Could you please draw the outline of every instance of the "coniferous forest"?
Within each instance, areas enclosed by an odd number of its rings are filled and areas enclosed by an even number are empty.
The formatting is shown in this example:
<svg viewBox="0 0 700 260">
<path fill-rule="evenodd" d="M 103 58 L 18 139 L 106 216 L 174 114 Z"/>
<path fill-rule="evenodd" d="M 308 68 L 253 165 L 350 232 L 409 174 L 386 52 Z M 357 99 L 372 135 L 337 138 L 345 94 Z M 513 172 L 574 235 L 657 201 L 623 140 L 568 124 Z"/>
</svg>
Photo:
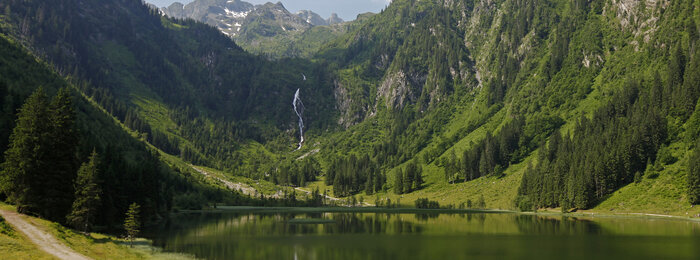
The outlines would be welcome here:
<svg viewBox="0 0 700 260">
<path fill-rule="evenodd" d="M 700 200 L 700 8 L 697 0 L 622 1 L 612 0 L 494 0 L 394 0 L 379 12 L 345 23 L 343 29 L 309 44 L 304 57 L 250 54 L 215 28 L 196 20 L 171 18 L 140 0 L 77 1 L 73 0 L 2 0 L 0 10 L 0 199 L 17 207 L 17 211 L 81 229 L 123 230 L 124 215 L 135 202 L 139 207 L 139 223 L 152 224 L 167 218 L 170 212 L 227 206 L 281 206 L 366 205 L 353 200 L 358 197 L 378 205 L 424 208 L 489 208 L 520 211 L 553 210 L 567 212 L 582 210 L 659 214 L 694 217 Z M 297 90 L 305 110 L 298 116 L 291 105 Z"/>
</svg>

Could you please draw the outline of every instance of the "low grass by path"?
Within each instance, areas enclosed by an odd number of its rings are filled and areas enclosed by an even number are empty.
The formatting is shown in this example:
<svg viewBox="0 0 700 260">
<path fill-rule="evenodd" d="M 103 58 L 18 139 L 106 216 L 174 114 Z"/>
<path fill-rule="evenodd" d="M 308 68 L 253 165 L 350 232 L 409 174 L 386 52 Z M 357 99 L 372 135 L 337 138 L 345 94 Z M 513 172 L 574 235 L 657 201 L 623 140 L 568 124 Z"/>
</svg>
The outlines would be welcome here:
<svg viewBox="0 0 700 260">
<path fill-rule="evenodd" d="M 150 241 L 145 239 L 137 239 L 134 243 L 134 247 L 129 247 L 128 242 L 123 239 L 108 235 L 97 233 L 84 234 L 62 226 L 56 223 L 33 217 L 21 215 L 22 219 L 32 225 L 41 230 L 54 236 L 57 240 L 78 253 L 93 259 L 111 259 L 120 260 L 139 259 L 150 260 L 171 259 L 178 260 L 193 259 L 193 257 L 181 254 L 165 253 L 159 249 L 152 246 Z M 0 225 L 0 259 L 57 259 L 41 250 L 25 236 L 19 232 L 15 231 L 10 225 L 1 220 Z M 16 212 L 15 208 L 10 205 L 0 203 L 0 209 Z"/>
<path fill-rule="evenodd" d="M 21 233 L 42 251 L 62 260 L 89 260 L 91 259 L 75 251 L 56 239 L 53 235 L 42 228 L 29 222 L 23 215 L 11 210 L 0 209 L 0 214 L 4 219 L 5 223 L 10 225 L 17 233 Z"/>
</svg>

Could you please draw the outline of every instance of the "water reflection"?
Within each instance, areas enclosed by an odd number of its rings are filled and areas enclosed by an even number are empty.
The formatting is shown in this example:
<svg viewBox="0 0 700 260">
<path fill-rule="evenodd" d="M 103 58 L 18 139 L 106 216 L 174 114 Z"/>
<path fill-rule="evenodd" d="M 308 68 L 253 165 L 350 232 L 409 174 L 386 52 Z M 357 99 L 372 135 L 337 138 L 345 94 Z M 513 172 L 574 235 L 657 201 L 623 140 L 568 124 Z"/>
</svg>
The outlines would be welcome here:
<svg viewBox="0 0 700 260">
<path fill-rule="evenodd" d="M 634 257 L 640 259 L 700 259 L 699 242 L 700 224 L 686 221 L 608 218 L 599 219 L 511 214 L 462 213 L 458 214 L 416 213 L 363 213 L 341 212 L 310 213 L 270 212 L 217 212 L 180 214 L 175 216 L 156 229 L 149 231 L 156 245 L 171 251 L 188 253 L 205 259 L 466 259 L 474 257 L 481 259 L 522 259 L 529 258 L 552 259 L 614 259 Z"/>
<path fill-rule="evenodd" d="M 522 215 L 517 215 L 515 218 L 520 233 L 534 235 L 574 235 L 578 234 L 595 235 L 602 235 L 606 233 L 596 222 L 585 219 L 580 219 L 569 217 L 545 217 L 537 216 L 537 217 Z"/>
</svg>

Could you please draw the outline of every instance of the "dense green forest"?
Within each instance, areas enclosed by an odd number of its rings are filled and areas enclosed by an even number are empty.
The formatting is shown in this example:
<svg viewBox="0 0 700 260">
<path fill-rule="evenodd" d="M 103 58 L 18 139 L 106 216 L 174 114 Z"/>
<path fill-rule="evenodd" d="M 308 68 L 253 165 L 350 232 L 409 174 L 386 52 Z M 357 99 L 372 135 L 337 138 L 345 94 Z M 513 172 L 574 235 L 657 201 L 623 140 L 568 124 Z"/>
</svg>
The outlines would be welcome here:
<svg viewBox="0 0 700 260">
<path fill-rule="evenodd" d="M 642 178 L 653 179 L 659 168 L 679 162 L 683 174 L 688 174 L 687 186 L 679 186 L 691 204 L 698 185 L 693 184 L 692 157 L 681 162 L 671 154 L 669 147 L 681 147 L 690 154 L 697 139 L 697 110 L 699 87 L 697 60 L 698 22 L 697 1 L 665 1 L 653 6 L 635 5 L 629 13 L 615 2 L 603 1 L 497 1 L 491 4 L 468 1 L 396 1 L 356 31 L 328 46 L 318 56 L 332 61 L 339 66 L 339 77 L 350 99 L 368 102 L 364 107 L 350 106 L 340 116 L 364 122 L 331 140 L 329 149 L 337 151 L 364 151 L 376 155 L 379 168 L 395 169 L 393 187 L 396 193 L 405 193 L 400 165 L 414 158 L 424 165 L 436 166 L 447 183 L 467 182 L 484 176 L 502 178 L 508 169 L 526 159 L 532 165 L 525 172 L 512 206 L 525 210 L 543 207 L 592 208 L 620 188 Z M 369 137 L 377 133 L 384 133 L 384 139 Z M 459 119 L 455 116 L 461 112 L 470 115 Z M 481 138 L 470 137 L 482 130 Z M 353 142 L 348 137 L 361 138 Z"/>
<path fill-rule="evenodd" d="M 77 178 L 80 165 L 88 160 L 93 150 L 100 162 L 97 183 L 101 192 L 101 202 L 97 207 L 94 223 L 101 226 L 119 225 L 130 203 L 142 204 L 143 219 L 147 221 L 154 221 L 173 208 L 181 206 L 172 204 L 181 196 L 191 193 L 202 194 L 204 198 L 214 201 L 235 200 L 236 195 L 205 185 L 196 175 L 181 172 L 164 164 L 157 154 L 114 122 L 112 118 L 96 108 L 58 75 L 50 71 L 46 65 L 38 61 L 4 36 L 0 40 L 0 84 L 3 103 L 2 110 L 3 120 L 0 131 L 3 135 L 2 194 L 18 206 L 19 211 L 64 223 L 71 210 L 75 196 L 73 181 Z"/>
<path fill-rule="evenodd" d="M 103 195 L 98 220 L 111 224 L 109 209 L 125 211 L 130 202 L 140 202 L 144 213 L 156 217 L 179 202 L 206 201 L 245 200 L 202 185 L 190 170 L 167 166 L 137 138 L 185 162 L 215 168 L 234 175 L 284 186 L 319 188 L 332 185 L 333 196 L 369 195 L 397 199 L 406 196 L 418 200 L 421 207 L 435 207 L 432 201 L 449 196 L 452 206 L 474 201 L 498 203 L 496 207 L 526 210 L 553 207 L 591 209 L 614 196 L 621 188 L 672 180 L 673 200 L 687 207 L 700 201 L 697 142 L 700 135 L 700 62 L 698 47 L 700 16 L 697 0 L 639 2 L 600 0 L 589 1 L 469 0 L 396 0 L 380 13 L 354 21 L 306 59 L 291 58 L 275 60 L 247 53 L 214 28 L 191 20 L 165 18 L 138 0 L 111 0 L 100 3 L 68 1 L 9 0 L 0 3 L 0 33 L 4 34 L 9 56 L 4 55 L 0 93 L 5 99 L 1 116 L 0 150 L 14 153 L 16 112 L 39 85 L 44 87 L 47 105 L 59 90 L 68 86 L 77 108 L 75 155 L 62 171 L 73 178 L 94 149 L 101 165 L 98 182 Z M 84 114 L 101 112 L 87 106 L 94 103 L 131 131 L 136 138 L 117 138 L 119 130 L 105 114 L 100 129 Z M 305 144 L 295 151 L 298 140 L 297 118 L 290 104 L 297 88 L 304 103 Z M 56 71 L 53 75 L 45 68 L 16 66 L 20 51 L 13 45 L 22 45 Z M 150 180 L 132 189 L 110 184 L 139 179 Z M 73 190 L 65 189 L 64 211 L 71 208 Z M 38 214 L 63 218 L 67 212 Z M 147 190 L 159 190 L 158 194 L 134 195 Z M 116 175 L 126 168 L 134 175 Z M 32 76 L 36 69 L 49 76 Z"/>
</svg>

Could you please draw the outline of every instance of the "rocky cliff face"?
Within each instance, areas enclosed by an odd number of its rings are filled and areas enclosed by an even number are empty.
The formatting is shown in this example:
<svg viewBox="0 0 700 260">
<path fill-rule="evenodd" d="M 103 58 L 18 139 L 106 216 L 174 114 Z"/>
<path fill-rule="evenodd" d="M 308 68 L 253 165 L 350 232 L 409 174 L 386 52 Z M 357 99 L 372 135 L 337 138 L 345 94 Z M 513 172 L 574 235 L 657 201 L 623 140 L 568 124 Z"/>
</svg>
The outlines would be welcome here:
<svg viewBox="0 0 700 260">
<path fill-rule="evenodd" d="M 252 4 L 237 0 L 197 0 L 186 5 L 176 2 L 167 7 L 161 8 L 162 13 L 168 16 L 180 19 L 185 19 L 187 18 L 206 23 L 216 27 L 225 34 L 231 37 L 239 35 L 245 19 L 256 8 Z"/>
<path fill-rule="evenodd" d="M 297 16 L 304 20 L 308 23 L 314 26 L 325 25 L 329 25 L 328 21 L 324 19 L 319 15 L 311 11 L 307 10 L 303 10 L 296 13 Z"/>
<path fill-rule="evenodd" d="M 255 10 L 248 14 L 243 22 L 244 26 L 241 37 L 253 38 L 256 36 L 272 37 L 281 34 L 289 34 L 300 33 L 314 26 L 298 16 L 289 12 L 279 1 L 277 4 L 267 3 L 263 5 L 256 6 Z"/>
<path fill-rule="evenodd" d="M 254 5 L 244 1 L 236 0 L 196 0 L 186 5 L 176 2 L 167 7 L 160 8 L 161 13 L 170 17 L 181 19 L 193 19 L 214 26 L 226 35 L 234 39 L 239 44 L 251 51 L 258 52 L 273 53 L 278 46 L 274 42 L 288 42 L 299 37 L 303 33 L 316 26 L 325 26 L 344 23 L 335 13 L 329 19 L 323 19 L 320 15 L 308 10 L 303 10 L 294 14 L 289 12 L 281 3 L 268 3 L 261 5 Z"/>
<path fill-rule="evenodd" d="M 327 24 L 331 25 L 335 24 L 339 24 L 344 22 L 344 20 L 339 17 L 338 16 L 336 13 L 332 13 L 330 17 L 326 20 Z"/>
</svg>

